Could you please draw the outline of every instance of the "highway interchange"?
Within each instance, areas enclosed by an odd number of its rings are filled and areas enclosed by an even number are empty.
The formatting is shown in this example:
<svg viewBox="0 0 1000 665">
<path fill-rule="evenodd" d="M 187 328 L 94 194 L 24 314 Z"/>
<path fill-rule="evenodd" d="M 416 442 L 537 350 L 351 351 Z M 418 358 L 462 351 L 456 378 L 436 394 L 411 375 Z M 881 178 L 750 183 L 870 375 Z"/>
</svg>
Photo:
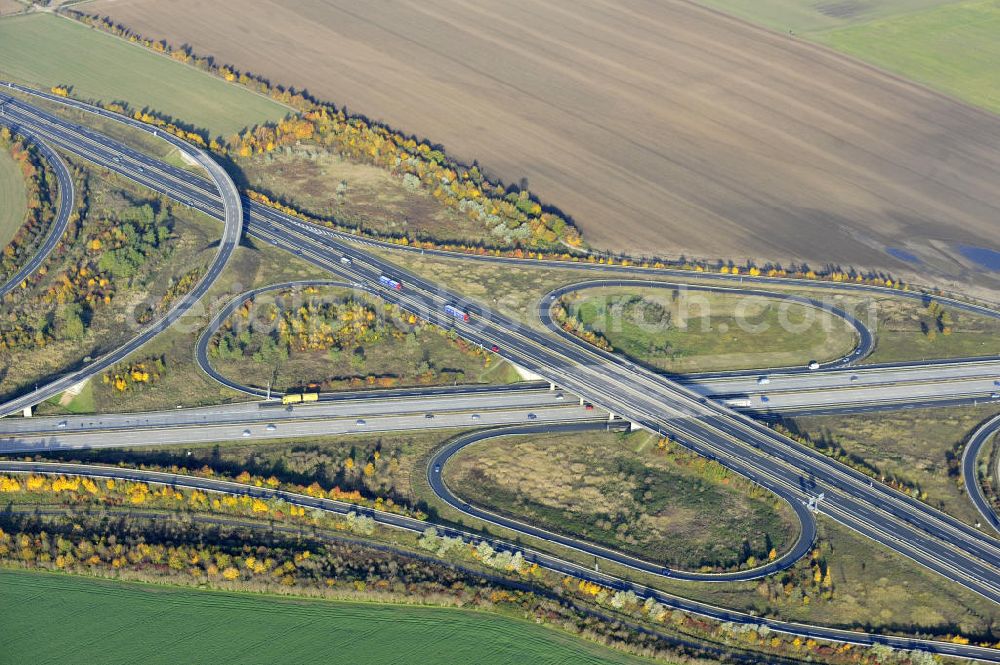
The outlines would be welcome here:
<svg viewBox="0 0 1000 665">
<path fill-rule="evenodd" d="M 224 224 L 223 234 L 215 257 L 198 281 L 187 294 L 177 299 L 163 315 L 138 332 L 133 338 L 118 348 L 86 363 L 81 362 L 80 367 L 26 394 L 13 399 L 0 406 L 0 415 L 21 411 L 55 395 L 113 366 L 179 320 L 204 296 L 223 270 L 241 238 L 243 215 L 241 199 L 238 190 L 223 168 L 207 154 L 184 141 L 137 121 L 84 104 L 44 93 L 38 93 L 76 108 L 108 117 L 164 139 L 182 151 L 209 173 Z M 0 95 L 0 104 L 4 109 L 3 122 L 20 132 L 33 133 L 36 137 L 49 135 L 43 117 L 11 98 Z M 60 202 L 61 206 L 72 205 L 72 199 L 64 196 Z M 43 119 L 42 125 L 33 125 L 39 118 Z M 13 90 L 13 84 L 7 86 Z"/>
<path fill-rule="evenodd" d="M 995 539 L 869 479 L 779 435 L 764 426 L 705 397 L 692 387 L 587 346 L 575 338 L 549 336 L 465 299 L 368 252 L 349 235 L 327 230 L 260 206 L 248 205 L 245 231 L 249 235 L 278 246 L 429 321 L 454 329 L 468 340 L 489 347 L 497 344 L 503 357 L 641 427 L 667 436 L 755 481 L 796 506 L 823 494 L 818 511 L 996 602 L 1000 597 L 1000 546 Z M 158 163 L 89 130 L 82 130 L 20 102 L 4 104 L 18 125 L 26 127 L 58 145 L 226 221 L 226 232 L 213 268 L 238 239 L 240 221 L 233 218 L 240 203 L 230 180 L 216 165 L 215 184 L 184 171 Z M 174 320 L 169 314 L 118 352 L 110 354 L 53 385 L 4 405 L 8 413 L 60 391 L 120 360 Z M 450 303 L 475 312 L 471 322 L 464 323 L 443 316 L 441 309 Z M 389 274 L 405 283 L 402 291 L 387 290 L 377 283 L 381 274 Z M 992 309 L 950 299 L 949 306 L 996 316 Z M 206 287 L 189 298 L 188 303 L 200 297 L 216 274 L 209 272 L 198 285 Z M 829 629 L 805 626 L 806 634 L 830 637 Z M 997 654 L 976 652 L 970 647 L 967 656 L 991 659 Z M 950 652 L 955 648 L 937 643 L 921 647 Z M 862 290 L 879 292 L 878 287 L 858 286 Z M 809 283 L 816 288 L 843 286 Z M 538 313 L 545 322 L 545 304 Z M 218 191 L 226 192 L 221 206 Z M 759 284 L 775 281 L 760 277 Z"/>
</svg>

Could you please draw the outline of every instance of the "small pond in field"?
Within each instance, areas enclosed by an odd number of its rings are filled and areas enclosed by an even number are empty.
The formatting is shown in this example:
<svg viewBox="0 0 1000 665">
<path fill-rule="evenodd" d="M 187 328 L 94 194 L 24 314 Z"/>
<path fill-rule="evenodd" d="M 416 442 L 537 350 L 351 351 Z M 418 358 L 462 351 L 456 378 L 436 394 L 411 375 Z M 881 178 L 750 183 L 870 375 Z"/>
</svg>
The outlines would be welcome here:
<svg viewBox="0 0 1000 665">
<path fill-rule="evenodd" d="M 886 252 L 895 258 L 908 263 L 915 264 L 921 263 L 921 260 L 914 254 L 906 250 L 892 247 L 886 248 Z"/>
<path fill-rule="evenodd" d="M 994 271 L 1000 271 L 1000 251 L 989 248 L 964 245 L 959 245 L 958 248 L 961 254 L 977 264 L 981 267 Z"/>
</svg>

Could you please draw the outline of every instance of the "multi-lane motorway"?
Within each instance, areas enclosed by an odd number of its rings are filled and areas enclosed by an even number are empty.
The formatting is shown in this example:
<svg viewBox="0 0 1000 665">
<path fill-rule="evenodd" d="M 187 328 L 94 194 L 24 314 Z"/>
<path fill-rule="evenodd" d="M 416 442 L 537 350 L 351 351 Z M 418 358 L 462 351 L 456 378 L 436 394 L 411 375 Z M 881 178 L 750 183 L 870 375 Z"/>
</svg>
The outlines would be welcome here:
<svg viewBox="0 0 1000 665">
<path fill-rule="evenodd" d="M 898 408 L 918 408 L 937 404 L 958 405 L 1000 400 L 1000 360 L 977 360 L 926 362 L 915 365 L 873 365 L 848 371 L 834 371 L 836 367 L 846 364 L 843 360 L 830 362 L 824 371 L 785 369 L 773 372 L 764 371 L 678 376 L 677 380 L 700 394 L 717 398 L 741 398 L 750 400 L 750 405 L 735 407 L 760 416 L 855 411 Z M 281 397 L 280 393 L 271 391 L 265 386 L 248 386 L 223 375 L 212 367 L 209 357 L 209 344 L 214 334 L 243 303 L 269 292 L 279 292 L 310 287 L 341 287 L 365 294 L 371 293 L 362 283 L 327 280 L 302 280 L 265 286 L 236 295 L 218 311 L 199 338 L 196 348 L 196 360 L 207 375 L 228 388 L 258 397 Z M 865 326 L 848 315 L 843 316 L 859 333 L 859 344 L 844 358 L 857 358 L 867 354 L 872 344 L 872 336 Z M 592 288 L 594 283 L 571 285 L 561 290 Z M 790 302 L 811 303 L 810 299 L 788 296 Z M 672 288 L 672 284 L 653 282 L 653 288 Z M 336 392 L 320 398 L 325 399 L 336 398 Z"/>
<path fill-rule="evenodd" d="M 226 266 L 242 235 L 243 210 L 239 192 L 225 170 L 206 153 L 183 141 L 140 122 L 85 104 L 42 93 L 36 93 L 45 98 L 67 104 L 84 111 L 111 118 L 157 136 L 173 144 L 206 170 L 212 181 L 201 180 L 212 189 L 224 224 L 223 234 L 215 256 L 205 272 L 188 293 L 177 299 L 163 315 L 138 332 L 128 341 L 113 351 L 106 353 L 44 385 L 0 405 L 0 415 L 6 415 L 30 407 L 71 387 L 118 363 L 181 318 L 204 296 Z M 52 140 L 52 132 L 58 125 L 54 123 L 51 116 L 0 93 L 0 103 L 3 107 L 5 122 L 20 131 Z M 8 84 L 8 88 L 15 89 L 15 84 Z"/>
<path fill-rule="evenodd" d="M 295 254 L 312 264 L 367 286 L 387 300 L 434 323 L 451 327 L 470 340 L 488 347 L 499 345 L 502 356 L 648 429 L 670 435 L 701 454 L 711 457 L 785 498 L 806 502 L 822 493 L 825 498 L 818 506 L 821 512 L 992 599 L 1000 599 L 1000 579 L 997 574 L 1000 546 L 993 540 L 943 514 L 890 489 L 871 485 L 867 478 L 777 434 L 762 425 L 711 402 L 675 382 L 568 340 L 556 340 L 464 298 L 344 241 L 339 234 L 273 211 L 251 209 L 246 232 Z M 179 199 L 218 213 L 218 195 L 195 175 L 122 150 L 112 141 L 91 132 L 85 135 L 66 121 L 46 119 L 41 127 L 50 138 L 114 169 L 124 171 Z M 476 312 L 470 323 L 451 320 L 441 312 L 448 303 Z M 404 282 L 403 291 L 385 289 L 377 280 L 385 273 Z M 340 261 L 342 256 L 352 261 L 348 266 Z"/>
<path fill-rule="evenodd" d="M 803 502 L 822 494 L 818 511 L 988 598 L 1000 601 L 1000 543 L 929 507 L 870 480 L 673 381 L 573 340 L 544 334 L 438 286 L 350 243 L 348 237 L 269 210 L 250 209 L 247 233 L 295 254 L 316 266 L 365 285 L 367 289 L 429 321 L 451 328 L 474 343 L 499 347 L 501 356 L 651 431 L 669 435 L 690 448 L 721 463 L 791 502 Z M 64 121 L 53 122 L 38 115 L 37 110 L 20 102 L 6 105 L 29 109 L 18 118 L 51 141 L 185 202 L 219 216 L 219 194 L 195 175 L 155 162 L 92 132 L 84 132 Z M 441 312 L 448 303 L 473 312 L 469 323 L 447 317 Z M 401 292 L 379 286 L 379 277 L 385 273 L 405 284 Z M 960 309 L 993 312 L 976 305 L 955 301 L 950 305 Z M 813 288 L 829 288 L 822 283 L 809 283 Z M 56 386 L 50 395 L 66 386 Z"/>
<path fill-rule="evenodd" d="M 250 229 L 253 233 L 329 271 L 345 273 L 350 280 L 374 285 L 383 273 L 394 275 L 406 285 L 402 292 L 383 290 L 382 297 L 433 322 L 452 327 L 469 340 L 487 346 L 498 345 L 504 357 L 645 428 L 670 435 L 697 452 L 714 459 L 787 499 L 803 502 L 823 493 L 819 511 L 992 599 L 1000 598 L 1000 579 L 997 575 L 998 547 L 996 541 L 955 520 L 890 489 L 871 484 L 871 480 L 777 434 L 762 425 L 706 400 L 675 382 L 569 340 L 558 341 L 436 287 L 420 277 L 347 245 L 295 219 L 284 225 Z M 450 321 L 440 313 L 445 304 L 455 304 L 478 312 L 470 324 Z M 351 267 L 345 270 L 338 258 L 345 254 L 353 257 Z"/>
<path fill-rule="evenodd" d="M 330 401 L 288 409 L 279 405 L 264 408 L 251 404 L 133 414 L 24 419 L 11 422 L 0 435 L 0 454 L 116 447 L 144 447 L 245 439 L 253 441 L 308 436 L 470 428 L 527 423 L 546 424 L 568 422 L 607 422 L 606 413 L 586 411 L 572 400 L 558 400 L 558 393 L 534 390 L 391 398 Z"/>
<path fill-rule="evenodd" d="M 242 436 L 243 428 L 251 428 L 251 436 L 286 437 L 293 431 L 310 434 L 397 429 L 442 428 L 446 421 L 429 417 L 465 413 L 465 419 L 447 420 L 448 425 L 474 425 L 482 419 L 481 425 L 511 422 L 511 416 L 527 420 L 529 412 L 547 418 L 543 411 L 558 407 L 562 418 L 589 420 L 596 414 L 607 420 L 607 412 L 586 410 L 573 396 L 561 390 L 550 390 L 547 383 L 416 388 L 323 394 L 317 403 L 284 406 L 278 400 L 129 414 L 114 414 L 6 419 L 0 426 L 0 451 L 28 452 L 40 445 L 70 445 L 81 448 L 103 435 L 105 446 L 160 445 L 213 439 L 218 433 L 196 431 L 210 425 L 231 427 L 225 432 Z M 991 391 L 995 373 L 978 379 L 979 368 L 971 364 L 972 378 L 964 377 L 948 364 L 942 370 L 954 372 L 957 378 L 925 381 L 907 374 L 930 372 L 929 367 L 917 371 L 909 368 L 867 369 L 860 375 L 845 371 L 808 375 L 776 377 L 767 388 L 775 403 L 764 403 L 776 413 L 820 414 L 829 412 L 887 410 L 956 399 L 992 400 L 980 397 L 954 398 L 970 384 Z M 754 378 L 700 380 L 689 384 L 697 392 L 720 400 L 735 390 L 757 402 L 765 396 Z M 298 422 L 312 421 L 311 429 L 286 429 L 284 425 L 262 432 L 260 425 Z M 223 378 L 224 384 L 254 395 L 265 390 Z M 814 378 L 825 385 L 818 389 L 807 381 Z M 496 415 L 496 411 L 507 411 L 509 417 Z M 354 420 L 369 419 L 360 427 Z"/>
</svg>

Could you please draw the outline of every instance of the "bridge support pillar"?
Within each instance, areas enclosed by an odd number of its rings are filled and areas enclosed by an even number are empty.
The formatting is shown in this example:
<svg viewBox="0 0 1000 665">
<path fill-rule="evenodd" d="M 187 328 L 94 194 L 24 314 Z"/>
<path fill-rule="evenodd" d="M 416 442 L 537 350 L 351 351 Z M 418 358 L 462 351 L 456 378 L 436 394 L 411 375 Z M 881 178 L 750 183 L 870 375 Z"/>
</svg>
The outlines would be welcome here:
<svg viewBox="0 0 1000 665">
<path fill-rule="evenodd" d="M 539 381 L 546 380 L 542 376 L 528 369 L 512 363 L 513 366 L 523 381 Z"/>
<path fill-rule="evenodd" d="M 641 425 L 635 422 L 630 422 L 629 427 L 629 431 L 636 431 L 640 429 L 643 429 Z"/>
<path fill-rule="evenodd" d="M 24 407 L 23 414 L 24 418 L 28 418 L 32 417 L 32 411 L 33 407 L 31 406 Z"/>
<path fill-rule="evenodd" d="M 584 406 L 585 401 L 583 397 L 581 397 L 580 396 L 579 401 L 580 406 Z"/>
<path fill-rule="evenodd" d="M 555 383 L 553 382 L 549 382 L 549 390 L 551 391 L 555 391 L 557 387 Z"/>
<path fill-rule="evenodd" d="M 615 414 L 613 412 L 609 412 L 608 421 L 611 422 L 615 420 L 616 418 Z"/>
</svg>

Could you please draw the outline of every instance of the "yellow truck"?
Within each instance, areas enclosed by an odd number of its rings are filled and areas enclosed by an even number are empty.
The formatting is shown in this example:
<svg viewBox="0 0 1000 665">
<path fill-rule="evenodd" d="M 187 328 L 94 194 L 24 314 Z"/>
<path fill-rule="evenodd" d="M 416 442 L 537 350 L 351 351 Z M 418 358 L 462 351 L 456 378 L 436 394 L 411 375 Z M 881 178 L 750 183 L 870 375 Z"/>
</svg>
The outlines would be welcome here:
<svg viewBox="0 0 1000 665">
<path fill-rule="evenodd" d="M 305 402 L 314 402 L 318 401 L 319 395 L 317 392 L 305 392 L 303 393 L 291 393 L 285 394 L 282 398 L 282 404 L 288 405 L 291 404 L 295 404 Z"/>
</svg>

